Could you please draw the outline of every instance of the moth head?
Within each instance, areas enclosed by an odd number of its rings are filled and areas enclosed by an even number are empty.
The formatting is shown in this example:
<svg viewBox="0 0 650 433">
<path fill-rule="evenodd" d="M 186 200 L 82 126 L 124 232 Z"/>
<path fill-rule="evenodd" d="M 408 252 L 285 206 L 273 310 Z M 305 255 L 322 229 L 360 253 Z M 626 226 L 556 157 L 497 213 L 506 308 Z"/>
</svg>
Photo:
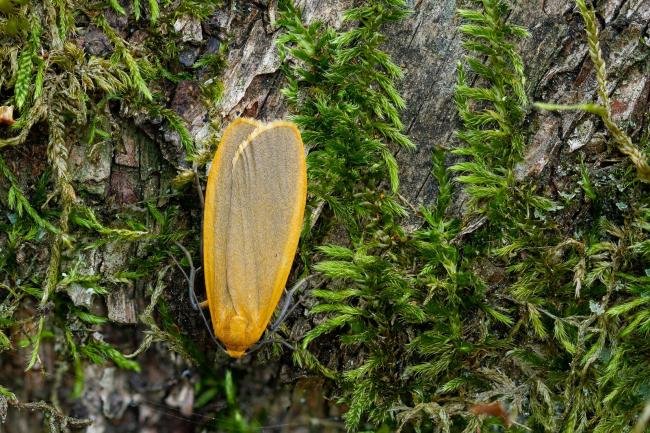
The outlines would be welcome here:
<svg viewBox="0 0 650 433">
<path fill-rule="evenodd" d="M 226 352 L 230 357 L 235 358 L 239 358 L 243 357 L 246 353 L 245 348 L 244 350 L 240 350 L 226 349 Z"/>
<path fill-rule="evenodd" d="M 235 316 L 230 319 L 229 324 L 226 329 L 226 334 L 221 338 L 225 345 L 227 354 L 234 358 L 241 358 L 246 354 L 246 350 L 251 346 L 248 344 L 248 327 L 249 321 L 240 316 Z"/>
</svg>

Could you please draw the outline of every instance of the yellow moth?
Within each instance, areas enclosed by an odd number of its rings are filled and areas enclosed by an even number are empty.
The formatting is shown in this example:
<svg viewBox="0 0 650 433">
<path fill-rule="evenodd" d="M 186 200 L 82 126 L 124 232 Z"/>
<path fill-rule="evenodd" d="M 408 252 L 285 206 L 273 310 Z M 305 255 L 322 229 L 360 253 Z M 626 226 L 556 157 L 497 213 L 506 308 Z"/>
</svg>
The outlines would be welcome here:
<svg viewBox="0 0 650 433">
<path fill-rule="evenodd" d="M 250 119 L 237 119 L 226 128 L 209 171 L 205 200 L 203 228 L 203 261 L 207 299 L 213 328 L 218 339 L 225 345 L 227 353 L 233 357 L 242 357 L 248 348 L 258 341 L 266 328 L 284 290 L 299 240 L 306 201 L 307 181 L 304 147 L 297 127 L 291 122 L 277 121 L 266 124 Z"/>
</svg>

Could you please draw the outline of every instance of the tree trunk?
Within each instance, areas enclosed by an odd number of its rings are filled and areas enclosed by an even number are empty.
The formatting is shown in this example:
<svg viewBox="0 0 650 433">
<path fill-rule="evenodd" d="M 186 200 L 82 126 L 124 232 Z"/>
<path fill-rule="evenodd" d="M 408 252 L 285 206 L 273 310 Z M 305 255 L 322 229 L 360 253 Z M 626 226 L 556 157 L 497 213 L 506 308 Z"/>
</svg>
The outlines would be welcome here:
<svg viewBox="0 0 650 433">
<path fill-rule="evenodd" d="M 421 0 L 409 2 L 413 14 L 386 30 L 386 49 L 405 74 L 399 90 L 407 102 L 402 117 L 407 135 L 418 145 L 415 151 L 398 150 L 401 195 L 415 207 L 433 202 L 438 187 L 430 172 L 433 147 L 454 148 L 458 123 L 454 100 L 457 62 L 463 59 L 456 9 L 463 5 L 450 0 Z M 284 84 L 275 43 L 281 32 L 273 25 L 277 12 L 276 2 L 233 1 L 203 24 L 205 34 L 228 36 L 227 66 L 223 75 L 224 92 L 218 114 L 197 103 L 197 91 L 193 80 L 181 81 L 173 92 L 171 108 L 183 117 L 194 137 L 205 137 L 208 121 L 223 120 L 222 124 L 243 115 L 264 120 L 286 118 L 290 112 L 280 92 Z M 86 432 L 197 432 L 206 419 L 191 412 L 198 372 L 165 344 L 155 344 L 136 358 L 142 367 L 142 373 L 126 372 L 115 367 L 88 366 L 85 370 L 86 383 L 83 397 L 75 402 L 61 396 L 61 412 L 93 420 Z M 177 137 L 147 119 L 135 119 L 137 123 L 113 140 L 115 148 L 103 148 L 95 160 L 88 160 L 81 149 L 72 148 L 70 159 L 78 189 L 86 191 L 104 215 L 164 194 L 178 168 L 185 166 Z M 516 4 L 509 21 L 528 28 L 531 34 L 520 46 L 528 77 L 527 90 L 530 100 L 568 104 L 596 100 L 596 83 L 584 36 L 584 24 L 571 1 L 535 0 Z M 287 353 L 278 360 L 255 355 L 236 361 L 223 358 L 213 367 L 218 373 L 230 368 L 234 373 L 238 404 L 247 417 L 258 417 L 262 412 L 269 431 L 344 431 L 328 380 L 296 367 Z M 650 0 L 607 0 L 598 3 L 602 46 L 606 60 L 615 120 L 644 125 L 649 106 L 650 76 L 647 63 L 650 14 Z M 563 183 L 563 158 L 583 146 L 598 148 L 601 130 L 594 116 L 578 112 L 563 113 L 531 112 L 525 160 L 518 169 L 518 176 L 551 185 Z M 111 322 L 101 328 L 105 338 L 129 354 L 143 341 L 144 327 L 135 324 L 149 302 L 147 290 L 157 277 L 153 274 L 134 287 L 119 284 L 107 299 L 107 312 Z M 14 391 L 20 401 L 51 399 L 57 366 L 45 366 L 52 376 L 43 376 L 37 371 L 22 372 L 28 353 L 21 351 L 8 359 L 3 355 L 1 383 Z M 181 332 L 201 343 L 206 352 L 219 350 L 207 338 L 201 319 L 188 306 L 185 281 L 177 270 L 164 295 Z M 353 1 L 301 0 L 304 21 L 321 20 L 337 29 L 344 25 L 342 15 Z M 108 249 L 85 255 L 89 266 L 101 272 L 111 272 L 125 265 L 134 248 Z M 7 421 L 0 429 L 9 433 L 41 430 L 41 420 L 25 409 L 10 408 Z M 290 320 L 292 337 L 298 338 L 315 324 L 300 307 Z M 189 229 L 197 230 L 201 212 L 191 206 L 183 210 Z M 199 35 L 195 45 L 203 51 L 210 37 Z M 80 43 L 90 44 L 91 33 L 80 32 Z M 119 122 L 129 121 L 130 113 L 119 113 Z M 420 225 L 414 217 L 407 222 L 410 229 Z M 44 364 L 48 364 L 49 353 L 41 353 Z"/>
</svg>

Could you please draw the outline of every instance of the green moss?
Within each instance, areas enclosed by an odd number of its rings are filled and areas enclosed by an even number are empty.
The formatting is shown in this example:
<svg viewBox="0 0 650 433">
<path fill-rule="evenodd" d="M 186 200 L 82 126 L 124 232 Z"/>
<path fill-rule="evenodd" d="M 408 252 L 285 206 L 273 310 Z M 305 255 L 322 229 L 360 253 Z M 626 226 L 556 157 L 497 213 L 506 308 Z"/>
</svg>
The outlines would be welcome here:
<svg viewBox="0 0 650 433">
<path fill-rule="evenodd" d="M 323 203 L 327 205 L 326 211 L 335 214 L 333 222 L 343 223 L 353 237 L 358 238 L 363 225 L 370 222 L 374 216 L 393 217 L 403 215 L 404 211 L 397 203 L 394 195 L 399 185 L 397 165 L 388 145 L 392 144 L 413 149 L 413 144 L 401 131 L 399 111 L 405 105 L 393 82 L 401 77 L 401 71 L 380 48 L 383 38 L 380 28 L 383 24 L 401 19 L 408 12 L 402 1 L 379 1 L 346 11 L 345 19 L 350 22 L 358 22 L 360 26 L 346 32 L 338 33 L 317 22 L 305 27 L 301 22 L 299 13 L 290 2 L 282 2 L 279 24 L 286 31 L 279 41 L 280 53 L 288 83 L 283 92 L 296 113 L 292 118 L 301 128 L 304 142 L 310 149 L 307 162 L 309 170 L 310 208 L 317 208 Z M 388 177 L 391 189 L 382 197 L 380 183 Z"/>
<path fill-rule="evenodd" d="M 488 431 L 507 420 L 471 413 L 472 405 L 499 400 L 519 423 L 509 431 L 623 431 L 633 426 L 647 399 L 648 346 L 643 343 L 648 321 L 646 312 L 648 211 L 647 189 L 622 168 L 613 176 L 619 186 L 612 195 L 608 182 L 596 182 L 584 158 L 574 161 L 575 185 L 584 195 L 576 198 L 572 189 L 552 196 L 531 179 L 518 179 L 513 172 L 525 149 L 528 133 L 525 122 L 529 109 L 524 66 L 515 46 L 527 31 L 507 21 L 508 7 L 502 0 L 483 0 L 475 9 L 459 10 L 466 57 L 459 65 L 456 101 L 462 126 L 456 134 L 461 144 L 453 153 L 465 159 L 446 170 L 443 151 L 434 151 L 433 174 L 440 187 L 436 205 L 420 210 L 424 226 L 407 235 L 398 228 L 403 209 L 382 205 L 391 192 L 377 187 L 396 176 L 396 167 L 367 161 L 378 147 L 360 149 L 365 136 L 393 140 L 364 127 L 374 122 L 376 105 L 364 105 L 355 91 L 356 77 L 373 77 L 375 63 L 349 61 L 376 40 L 380 24 L 404 16 L 401 2 L 370 2 L 347 16 L 360 19 L 354 31 L 338 33 L 317 23 L 304 28 L 290 5 L 285 13 L 285 71 L 290 84 L 285 92 L 294 106 L 307 143 L 314 145 L 314 164 L 310 166 L 311 193 L 317 205 L 322 201 L 333 211 L 319 220 L 309 239 L 315 244 L 334 223 L 347 228 L 348 244 L 317 247 L 322 260 L 312 267 L 330 282 L 312 293 L 317 302 L 310 312 L 324 317 L 305 336 L 295 360 L 334 378 L 340 402 L 349 407 L 344 416 L 349 431 L 391 428 L 412 431 Z M 356 360 L 337 371 L 324 370 L 318 362 L 318 344 L 327 345 L 324 335 L 338 339 L 343 358 Z M 470 198 L 465 222 L 448 217 L 446 210 L 452 199 L 451 173 Z M 573 199 L 590 210 L 575 220 Z M 395 81 L 401 74 L 386 67 L 383 80 Z M 390 97 L 394 111 L 402 108 L 399 98 Z M 354 70 L 354 74 L 338 74 L 337 70 Z M 352 150 L 339 143 L 356 143 Z M 566 222 L 575 230 L 567 235 Z M 627 344 L 635 344 L 634 355 Z"/>
<path fill-rule="evenodd" d="M 72 396 L 77 397 L 83 393 L 85 365 L 110 362 L 123 369 L 139 371 L 137 362 L 120 351 L 115 343 L 101 340 L 100 333 L 113 324 L 95 308 L 111 291 L 159 277 L 148 309 L 141 319 L 148 328 L 143 348 L 153 341 L 164 341 L 191 360 L 198 353 L 182 337 L 171 319 L 163 313 L 160 324 L 154 318 L 154 308 L 162 303 L 160 297 L 171 259 L 169 246 L 186 234 L 178 229 L 180 216 L 174 199 L 159 210 L 156 196 L 117 215 L 101 214 L 91 207 L 95 198 L 78 189 L 70 163 L 71 148 L 85 149 L 85 162 L 104 156 L 103 146 L 112 146 L 112 137 L 119 137 L 132 125 L 119 125 L 114 111 L 117 100 L 125 112 L 155 116 L 180 137 L 185 159 L 192 161 L 197 151 L 183 119 L 168 108 L 167 90 L 175 81 L 171 79 L 193 77 L 178 62 L 177 50 L 184 45 L 180 35 L 172 31 L 176 18 L 187 15 L 203 18 L 214 13 L 221 2 L 154 1 L 110 2 L 83 1 L 78 3 L 9 1 L 0 2 L 0 70 L 0 105 L 14 105 L 18 116 L 13 127 L 0 130 L 0 280 L 3 286 L 0 301 L 0 348 L 4 356 L 16 356 L 18 345 L 28 349 L 27 370 L 38 365 L 44 344 L 55 349 L 53 362 L 68 373 L 44 371 L 47 378 L 58 377 L 56 388 L 72 379 Z M 96 251 L 100 256 L 115 248 L 136 251 L 117 271 L 100 273 L 86 263 Z M 128 16 L 128 24 L 151 36 L 166 33 L 165 44 L 134 46 L 111 18 L 112 12 Z M 109 48 L 106 54 L 91 54 L 80 48 L 78 27 L 84 30 L 94 27 L 102 33 Z M 49 428 L 56 429 L 59 423 L 71 421 L 48 405 L 13 400 L 12 406 L 42 410 Z M 223 50 L 195 65 L 201 73 L 218 75 L 223 66 Z M 88 302 L 74 298 L 73 293 L 84 293 L 91 298 Z M 30 150 L 21 154 L 15 151 L 16 146 Z"/>
<path fill-rule="evenodd" d="M 402 19 L 409 13 L 403 0 L 369 0 L 346 12 L 344 31 L 336 31 L 319 22 L 304 26 L 299 12 L 289 0 L 280 2 L 282 72 L 288 81 L 284 93 L 309 149 L 309 203 L 300 254 L 306 273 L 320 273 L 327 283 L 312 292 L 318 324 L 306 333 L 293 355 L 295 362 L 333 380 L 348 430 L 476 432 L 497 430 L 506 420 L 472 413 L 472 405 L 499 400 L 517 419 L 509 431 L 629 431 L 650 398 L 648 331 L 650 201 L 645 178 L 650 130 L 636 144 L 609 115 L 605 73 L 593 13 L 582 0 L 576 2 L 585 22 L 591 59 L 596 66 L 600 101 L 567 107 L 539 104 L 540 108 L 585 110 L 600 117 L 619 150 L 629 158 L 603 172 L 592 156 L 578 153 L 566 163 L 568 189 L 556 194 L 514 174 L 527 146 L 529 110 L 525 68 L 516 47 L 527 31 L 509 22 L 506 2 L 485 0 L 458 12 L 466 57 L 459 60 L 456 102 L 461 126 L 457 132 L 458 145 L 451 156 L 437 148 L 432 156 L 432 174 L 438 185 L 437 203 L 418 211 L 422 228 L 407 234 L 400 225 L 407 213 L 398 200 L 399 176 L 393 150 L 413 147 L 399 120 L 405 103 L 395 88 L 403 73 L 382 49 L 382 26 Z M 210 153 L 196 146 L 182 119 L 168 107 L 165 89 L 194 75 L 176 60 L 184 41 L 172 29 L 177 17 L 205 18 L 213 14 L 220 1 L 80 2 L 78 9 L 51 2 L 0 1 L 0 88 L 0 103 L 17 107 L 17 124 L 0 132 L 0 243 L 0 352 L 13 355 L 19 347 L 27 348 L 26 368 L 35 367 L 44 344 L 56 348 L 56 362 L 67 367 L 75 397 L 83 392 L 85 364 L 110 362 L 121 368 L 137 371 L 136 356 L 159 341 L 195 365 L 201 376 L 197 387 L 198 405 L 213 414 L 216 399 L 227 401 L 211 428 L 255 432 L 259 426 L 244 419 L 236 401 L 232 375 L 215 373 L 214 359 L 178 327 L 164 293 L 174 258 L 183 256 L 174 243 L 181 240 L 198 252 L 197 225 L 185 228 L 178 200 L 151 198 L 120 215 L 102 215 L 88 204 L 93 200 L 77 190 L 68 162 L 70 145 L 86 146 L 90 158 L 122 131 L 110 110 L 117 100 L 124 111 L 156 117 L 178 134 L 187 165 L 203 165 Z M 78 288 L 101 300 L 114 288 L 145 281 L 149 304 L 139 318 L 147 331 L 137 351 L 126 355 L 115 345 L 94 336 L 111 322 L 86 303 L 75 305 L 70 294 Z M 139 250 L 119 271 L 100 275 L 82 266 L 88 252 L 117 246 Z M 97 27 L 111 44 L 107 56 L 90 55 L 77 46 L 73 30 L 80 19 Z M 12 146 L 39 146 L 47 162 L 34 179 L 14 167 Z M 18 407 L 41 410 L 51 421 L 82 426 L 87 421 L 70 419 L 45 403 L 20 403 L 8 388 L 0 387 L 0 396 Z M 116 13 L 160 43 L 133 46 L 105 13 Z M 217 76 L 224 65 L 224 50 L 200 58 L 194 66 L 203 76 Z M 454 181 L 470 199 L 462 221 L 447 212 L 455 197 Z M 222 87 L 216 83 L 202 89 L 211 113 Z M 334 346 L 346 365 L 323 366 L 324 355 Z M 179 184 L 195 176 L 189 169 L 178 176 Z"/>
</svg>

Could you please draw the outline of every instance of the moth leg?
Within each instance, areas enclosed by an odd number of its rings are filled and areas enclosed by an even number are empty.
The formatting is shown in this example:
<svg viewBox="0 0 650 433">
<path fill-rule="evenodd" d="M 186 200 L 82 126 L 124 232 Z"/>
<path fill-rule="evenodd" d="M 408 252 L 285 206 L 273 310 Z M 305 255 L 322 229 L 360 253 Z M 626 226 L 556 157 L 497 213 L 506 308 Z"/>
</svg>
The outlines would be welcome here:
<svg viewBox="0 0 650 433">
<path fill-rule="evenodd" d="M 187 249 L 182 245 L 178 242 L 174 243 L 182 250 L 186 257 L 190 266 L 190 271 L 189 275 L 185 272 L 173 255 L 172 258 L 181 271 L 185 277 L 188 283 L 188 293 L 191 305 L 194 310 L 199 310 L 199 303 L 194 289 L 196 277 L 196 275 L 199 269 L 195 268 L 192 260 L 191 255 Z"/>
<path fill-rule="evenodd" d="M 297 302 L 292 304 L 293 295 L 298 289 L 302 288 L 305 284 L 312 276 L 307 276 L 296 283 L 289 291 L 285 296 L 285 299 L 281 310 L 275 322 L 271 325 L 269 329 L 271 333 L 275 332 L 281 325 L 293 312 L 297 307 L 299 305 L 304 301 L 304 297 L 301 297 Z"/>
<path fill-rule="evenodd" d="M 255 352 L 265 345 L 272 343 L 279 343 L 284 346 L 293 351 L 295 351 L 296 347 L 292 345 L 284 339 L 280 337 L 274 338 L 268 338 L 263 339 L 264 340 L 257 343 L 248 350 L 245 354 L 251 354 Z"/>
<path fill-rule="evenodd" d="M 288 292 L 285 296 L 285 299 L 281 310 L 275 322 L 268 329 L 268 334 L 273 335 L 285 320 L 294 311 L 297 306 L 301 304 L 304 299 L 304 296 L 299 299 L 300 300 L 292 305 L 292 300 L 294 293 L 304 285 L 312 276 L 308 276 L 298 281 Z M 258 350 L 263 346 L 270 343 L 279 343 L 290 349 L 295 351 L 295 347 L 282 338 L 273 338 L 269 336 L 258 342 L 247 351 L 248 355 Z"/>
<path fill-rule="evenodd" d="M 284 346 L 290 350 L 295 351 L 296 349 L 296 347 L 292 345 L 288 342 L 282 338 L 277 338 L 279 339 L 273 339 L 265 341 L 268 343 L 279 343 Z"/>
</svg>

